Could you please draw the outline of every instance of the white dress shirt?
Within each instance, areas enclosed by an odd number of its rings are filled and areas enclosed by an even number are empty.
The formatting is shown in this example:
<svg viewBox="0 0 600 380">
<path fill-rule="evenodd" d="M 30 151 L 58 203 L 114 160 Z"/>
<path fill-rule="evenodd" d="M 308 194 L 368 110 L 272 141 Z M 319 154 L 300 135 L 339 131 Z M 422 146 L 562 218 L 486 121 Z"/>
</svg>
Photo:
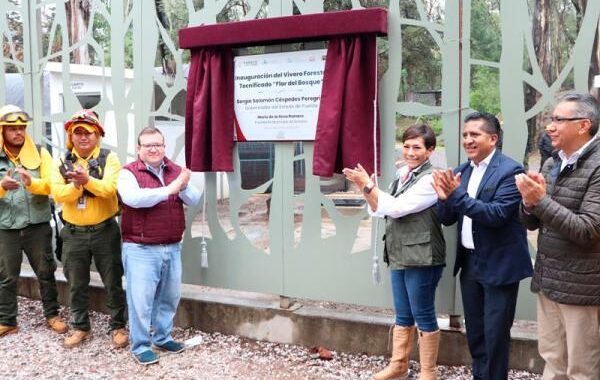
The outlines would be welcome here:
<svg viewBox="0 0 600 380">
<path fill-rule="evenodd" d="M 558 154 L 562 161 L 561 162 L 561 173 L 567 165 L 572 165 L 576 163 L 579 157 L 586 147 L 590 145 L 596 138 L 596 135 L 593 137 L 579 149 L 570 156 L 567 159 L 566 155 L 563 150 L 559 150 Z"/>
<path fill-rule="evenodd" d="M 158 188 L 140 188 L 136 178 L 132 172 L 128 170 L 121 170 L 119 176 L 117 188 L 122 201 L 126 205 L 133 208 L 144 208 L 151 207 L 159 203 L 168 199 L 169 192 L 164 182 L 163 170 L 165 166 L 163 162 L 158 171 L 146 164 L 147 169 L 151 171 L 159 179 L 163 186 Z M 189 182 L 187 186 L 183 191 L 179 191 L 179 198 L 187 205 L 195 205 L 199 203 L 201 196 L 200 192 Z"/>
<path fill-rule="evenodd" d="M 472 172 L 468 182 L 467 191 L 469 197 L 476 198 L 477 191 L 483 177 L 496 150 L 494 149 L 488 156 L 477 165 L 471 161 L 470 164 L 472 168 Z M 472 219 L 467 216 L 463 216 L 463 219 L 461 233 L 461 242 L 462 246 L 468 249 L 475 249 L 474 244 L 472 230 Z"/>
<path fill-rule="evenodd" d="M 433 182 L 431 173 L 422 177 L 414 184 L 403 193 L 396 197 L 383 191 L 379 191 L 378 198 L 378 207 L 375 212 L 368 207 L 369 216 L 382 217 L 388 216 L 393 218 L 397 218 L 422 211 L 430 207 L 436 203 L 438 199 L 437 194 L 432 185 Z M 399 169 L 398 173 L 400 180 L 397 189 L 399 190 L 403 184 L 410 180 L 412 173 L 409 173 L 408 177 L 403 181 L 402 180 L 408 172 L 408 165 Z"/>
</svg>

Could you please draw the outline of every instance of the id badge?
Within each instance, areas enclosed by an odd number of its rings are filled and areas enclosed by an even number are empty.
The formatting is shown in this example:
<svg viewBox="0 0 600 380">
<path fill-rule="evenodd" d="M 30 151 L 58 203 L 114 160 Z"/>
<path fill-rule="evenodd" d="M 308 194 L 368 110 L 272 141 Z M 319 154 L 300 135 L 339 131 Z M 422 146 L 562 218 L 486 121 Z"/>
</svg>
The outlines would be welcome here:
<svg viewBox="0 0 600 380">
<path fill-rule="evenodd" d="M 85 195 L 82 196 L 78 198 L 77 207 L 79 209 L 84 209 L 86 208 L 87 200 L 86 202 L 87 198 Z"/>
</svg>

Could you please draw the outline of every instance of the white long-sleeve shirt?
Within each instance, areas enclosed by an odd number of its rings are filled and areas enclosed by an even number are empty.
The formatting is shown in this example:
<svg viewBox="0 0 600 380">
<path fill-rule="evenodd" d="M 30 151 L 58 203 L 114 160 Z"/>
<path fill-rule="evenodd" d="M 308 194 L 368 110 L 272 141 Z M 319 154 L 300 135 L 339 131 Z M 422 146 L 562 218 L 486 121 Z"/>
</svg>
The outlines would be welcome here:
<svg viewBox="0 0 600 380">
<path fill-rule="evenodd" d="M 397 218 L 422 211 L 437 203 L 438 197 L 432 185 L 433 179 L 431 174 L 427 174 L 422 177 L 413 185 L 404 192 L 396 197 L 380 190 L 378 196 L 378 208 L 374 212 L 369 206 L 368 210 L 370 216 L 383 217 L 388 216 L 393 218 Z M 403 166 L 399 172 L 399 178 L 403 179 L 408 171 L 408 166 Z M 400 180 L 398 187 L 399 189 L 410 177 L 404 181 Z"/>
<path fill-rule="evenodd" d="M 561 169 L 560 167 L 561 172 L 564 170 L 567 165 L 573 165 L 577 163 L 579 157 L 583 151 L 596 139 L 596 135 L 587 142 L 576 151 L 571 156 L 567 157 L 563 150 L 559 150 L 558 154 L 561 160 Z"/>
<path fill-rule="evenodd" d="M 120 196 L 123 203 L 132 208 L 142 208 L 151 207 L 159 203 L 168 199 L 169 192 L 164 182 L 163 170 L 164 163 L 158 171 L 147 165 L 146 166 L 160 181 L 164 187 L 154 188 L 140 188 L 136 178 L 133 173 L 128 170 L 121 170 L 119 176 L 117 188 Z M 199 203 L 201 195 L 197 188 L 190 183 L 187 186 L 183 191 L 179 192 L 179 198 L 187 205 L 195 205 Z"/>
<path fill-rule="evenodd" d="M 494 149 L 488 156 L 477 165 L 476 165 L 471 161 L 472 172 L 467 187 L 467 192 L 470 197 L 475 199 L 479 186 L 496 150 Z M 467 216 L 463 216 L 461 235 L 461 244 L 468 249 L 474 249 L 474 243 L 472 229 L 472 219 Z"/>
</svg>

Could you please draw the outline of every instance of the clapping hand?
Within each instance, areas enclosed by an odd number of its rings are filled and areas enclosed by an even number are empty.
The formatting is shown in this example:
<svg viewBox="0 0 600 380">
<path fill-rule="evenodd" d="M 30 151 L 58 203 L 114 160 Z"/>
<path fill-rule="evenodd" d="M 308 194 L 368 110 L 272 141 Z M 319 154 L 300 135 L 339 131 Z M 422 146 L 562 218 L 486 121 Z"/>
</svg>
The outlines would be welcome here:
<svg viewBox="0 0 600 380">
<path fill-rule="evenodd" d="M 26 186 L 30 186 L 32 182 L 32 178 L 30 174 L 25 168 L 21 167 L 17 167 L 17 169 L 16 169 L 19 174 L 23 184 Z"/>
<path fill-rule="evenodd" d="M 460 185 L 460 172 L 455 175 L 451 168 L 446 170 L 436 170 L 432 172 L 433 181 L 432 185 L 438 196 L 438 199 L 443 200 L 447 200 L 450 196 Z"/>
<path fill-rule="evenodd" d="M 522 196 L 524 205 L 528 208 L 536 206 L 546 194 L 546 183 L 543 176 L 539 172 L 529 171 L 528 173 L 516 174 L 515 179 L 516 185 Z"/>
<path fill-rule="evenodd" d="M 74 171 L 67 172 L 67 175 L 71 183 L 72 182 L 75 186 L 75 187 L 79 188 L 85 185 L 89 182 L 89 176 L 87 170 L 82 167 L 83 166 L 78 166 L 78 167 L 74 169 Z"/>
<path fill-rule="evenodd" d="M 169 194 L 174 195 L 186 189 L 187 186 L 191 177 L 191 171 L 187 168 L 183 168 L 178 176 L 178 177 L 167 186 L 169 190 Z"/>
<path fill-rule="evenodd" d="M 19 188 L 20 184 L 16 179 L 12 178 L 13 170 L 9 169 L 6 173 L 5 175 L 0 182 L 0 186 L 7 191 L 11 191 L 16 190 Z"/>
<path fill-rule="evenodd" d="M 191 170 L 187 168 L 182 168 L 181 172 L 178 177 L 181 181 L 181 186 L 180 191 L 184 191 L 187 186 L 191 177 Z"/>
<path fill-rule="evenodd" d="M 369 176 L 367 172 L 359 162 L 354 169 L 346 168 L 342 170 L 343 173 L 349 181 L 353 182 L 359 189 L 363 189 L 366 184 L 371 180 L 374 180 L 374 174 Z"/>
</svg>

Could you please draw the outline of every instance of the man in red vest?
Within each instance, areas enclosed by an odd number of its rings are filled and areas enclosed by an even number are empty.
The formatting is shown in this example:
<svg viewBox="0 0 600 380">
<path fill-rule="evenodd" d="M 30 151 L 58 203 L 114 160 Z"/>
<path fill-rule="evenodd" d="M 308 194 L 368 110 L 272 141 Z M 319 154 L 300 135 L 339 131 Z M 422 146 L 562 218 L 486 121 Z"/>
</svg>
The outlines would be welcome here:
<svg viewBox="0 0 600 380">
<path fill-rule="evenodd" d="M 181 343 L 174 341 L 171 335 L 175 313 L 179 302 L 182 267 L 180 257 L 182 236 L 185 229 L 185 217 L 183 205 L 196 205 L 200 199 L 200 192 L 189 183 L 191 171 L 176 164 L 165 157 L 164 137 L 160 131 L 152 126 L 142 129 L 138 137 L 138 159 L 122 168 L 118 183 L 118 190 L 123 204 L 122 209 L 121 225 L 123 245 L 122 257 L 127 283 L 127 297 L 130 333 L 131 351 L 139 364 L 146 365 L 158 362 L 158 357 L 152 350 L 152 345 L 167 352 L 176 353 L 183 351 L 184 347 Z M 153 334 L 149 333 L 152 326 Z"/>
</svg>

